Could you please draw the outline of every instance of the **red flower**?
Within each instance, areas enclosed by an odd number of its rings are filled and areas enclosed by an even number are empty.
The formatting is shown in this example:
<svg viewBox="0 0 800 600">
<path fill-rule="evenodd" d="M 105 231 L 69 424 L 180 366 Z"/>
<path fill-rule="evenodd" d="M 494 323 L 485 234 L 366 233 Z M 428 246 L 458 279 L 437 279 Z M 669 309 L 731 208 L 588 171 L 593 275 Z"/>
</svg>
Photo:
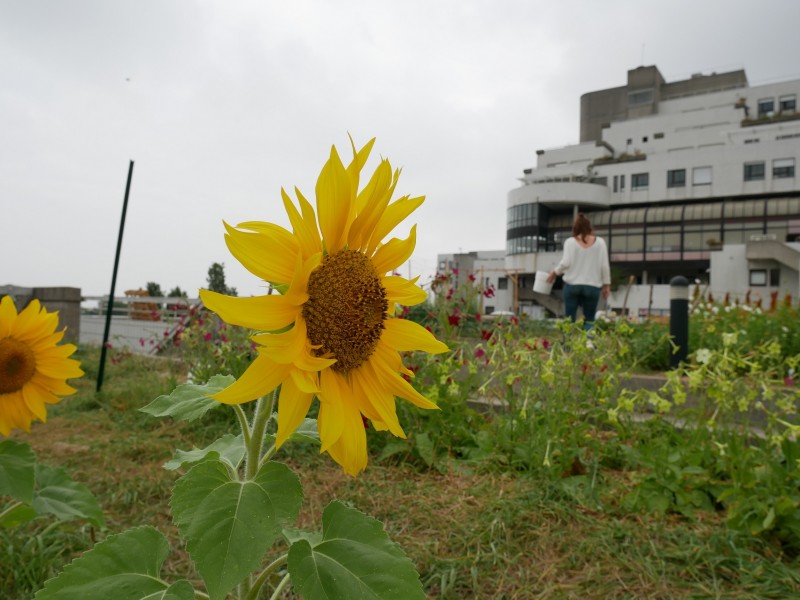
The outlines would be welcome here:
<svg viewBox="0 0 800 600">
<path fill-rule="evenodd" d="M 475 316 L 475 318 L 477 322 L 481 322 L 482 320 L 482 316 L 480 313 L 476 313 Z"/>
<path fill-rule="evenodd" d="M 450 325 L 454 326 L 458 326 L 461 318 L 459 314 L 448 315 L 448 320 Z"/>
<path fill-rule="evenodd" d="M 486 354 L 483 348 L 478 347 L 475 351 L 475 357 L 478 358 L 482 358 Z"/>
<path fill-rule="evenodd" d="M 514 325 L 518 325 L 519 323 L 519 318 L 516 316 L 512 316 L 511 315 L 510 320 Z"/>
<path fill-rule="evenodd" d="M 210 332 L 206 332 L 203 337 L 204 341 L 208 342 L 209 341 L 212 339 L 212 335 Z"/>
<path fill-rule="evenodd" d="M 491 286 L 487 288 L 483 291 L 483 293 L 484 297 L 489 298 L 491 298 L 495 296 L 495 292 L 493 287 Z"/>
<path fill-rule="evenodd" d="M 453 268 L 452 271 L 453 274 L 457 276 L 458 274 L 459 276 L 459 272 L 458 268 Z"/>
<path fill-rule="evenodd" d="M 543 339 L 542 342 L 542 346 L 546 351 L 550 346 L 550 344 L 548 340 L 547 339 Z"/>
<path fill-rule="evenodd" d="M 476 280 L 476 278 L 474 274 L 470 274 L 468 277 L 469 281 L 471 282 L 475 282 Z"/>
<path fill-rule="evenodd" d="M 432 333 L 432 329 L 430 325 L 425 325 L 425 328 L 427 331 Z"/>
<path fill-rule="evenodd" d="M 488 330 L 483 330 L 482 328 L 481 333 L 481 339 L 484 340 L 488 340 L 492 337 L 493 333 L 492 331 Z"/>
</svg>

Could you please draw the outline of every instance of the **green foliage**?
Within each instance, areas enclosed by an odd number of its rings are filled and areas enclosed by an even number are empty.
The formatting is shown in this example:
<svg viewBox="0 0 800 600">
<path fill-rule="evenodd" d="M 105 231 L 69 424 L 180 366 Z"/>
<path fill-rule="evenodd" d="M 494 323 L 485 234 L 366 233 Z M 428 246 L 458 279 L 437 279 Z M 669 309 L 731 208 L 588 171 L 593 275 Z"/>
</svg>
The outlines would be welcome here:
<svg viewBox="0 0 800 600">
<path fill-rule="evenodd" d="M 288 557 L 288 566 L 296 591 L 306 600 L 350 599 L 354 598 L 396 600 L 424 599 L 425 595 L 413 564 L 397 546 L 388 538 L 381 523 L 339 502 L 331 502 L 324 511 L 322 539 L 315 544 L 305 539 L 299 539 L 292 544 Z"/>
<path fill-rule="evenodd" d="M 153 282 L 147 282 L 146 287 L 147 292 L 150 297 L 163 297 L 164 295 L 162 290 L 160 284 Z"/>
<path fill-rule="evenodd" d="M 244 328 L 229 325 L 214 314 L 202 309 L 192 309 L 185 329 L 182 334 L 180 350 L 182 358 L 190 368 L 189 377 L 191 381 L 204 382 L 219 373 L 237 378 L 241 376 L 256 356 L 254 345 L 249 338 L 251 332 Z"/>
<path fill-rule="evenodd" d="M 237 481 L 227 464 L 210 459 L 195 466 L 179 480 L 174 489 L 172 504 L 174 521 L 187 542 L 187 548 L 206 584 L 211 600 L 221 600 L 238 584 L 260 565 L 266 552 L 280 534 L 282 527 L 297 517 L 302 500 L 302 491 L 298 477 L 287 467 L 279 463 L 269 462 L 263 466 L 252 480 Z"/>
<path fill-rule="evenodd" d="M 216 292 L 232 296 L 236 296 L 237 292 L 235 288 L 228 287 L 226 283 L 224 269 L 224 263 L 219 263 L 215 262 L 208 268 L 207 283 L 207 289 Z"/>
<path fill-rule="evenodd" d="M 194 594 L 191 585 L 184 581 L 171 586 L 159 579 L 160 570 L 169 551 L 166 538 L 158 531 L 150 527 L 140 527 L 109 537 L 84 555 L 67 566 L 59 576 L 48 581 L 40 592 L 36 594 L 36 600 L 107 600 L 111 598 L 122 600 L 139 600 L 145 598 L 173 598 L 177 600 L 193 600 Z"/>
<path fill-rule="evenodd" d="M 77 518 L 86 520 L 98 527 L 104 527 L 104 520 L 97 501 L 86 486 L 72 480 L 63 469 L 50 467 L 37 463 L 34 453 L 27 444 L 5 439 L 0 444 L 0 497 L 10 497 L 12 502 L 4 506 L 0 504 L 0 526 L 14 527 L 43 515 L 50 515 L 61 521 Z"/>
</svg>

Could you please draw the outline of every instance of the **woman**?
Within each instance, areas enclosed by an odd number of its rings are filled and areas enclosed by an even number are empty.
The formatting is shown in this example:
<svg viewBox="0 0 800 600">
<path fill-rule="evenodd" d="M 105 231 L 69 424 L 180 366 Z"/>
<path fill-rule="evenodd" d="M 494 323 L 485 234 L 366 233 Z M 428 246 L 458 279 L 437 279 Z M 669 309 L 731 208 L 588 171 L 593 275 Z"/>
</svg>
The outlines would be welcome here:
<svg viewBox="0 0 800 600">
<path fill-rule="evenodd" d="M 563 257 L 554 270 L 549 273 L 547 281 L 551 283 L 555 281 L 556 277 L 563 274 L 565 315 L 576 322 L 578 306 L 582 307 L 584 318 L 584 329 L 588 331 L 593 327 L 597 308 L 600 297 L 607 298 L 610 291 L 610 267 L 607 247 L 603 239 L 594 235 L 590 221 L 583 213 L 579 213 L 574 222 L 571 237 L 565 241 Z"/>
</svg>

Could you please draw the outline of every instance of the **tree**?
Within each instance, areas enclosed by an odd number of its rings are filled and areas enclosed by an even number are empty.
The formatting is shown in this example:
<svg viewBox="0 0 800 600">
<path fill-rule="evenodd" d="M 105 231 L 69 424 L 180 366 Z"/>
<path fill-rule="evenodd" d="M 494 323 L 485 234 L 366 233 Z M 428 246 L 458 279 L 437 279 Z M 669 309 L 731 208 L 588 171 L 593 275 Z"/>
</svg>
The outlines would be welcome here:
<svg viewBox="0 0 800 600">
<path fill-rule="evenodd" d="M 184 291 L 178 286 L 177 286 L 171 290 L 167 296 L 167 297 L 174 298 L 172 297 L 187 298 L 188 294 Z"/>
<path fill-rule="evenodd" d="M 237 296 L 237 292 L 235 288 L 228 288 L 225 281 L 224 267 L 224 263 L 217 263 L 215 262 L 209 267 L 207 281 L 209 290 L 233 296 Z"/>
<path fill-rule="evenodd" d="M 155 282 L 147 282 L 146 286 L 147 292 L 150 297 L 165 297 L 159 284 Z"/>
</svg>

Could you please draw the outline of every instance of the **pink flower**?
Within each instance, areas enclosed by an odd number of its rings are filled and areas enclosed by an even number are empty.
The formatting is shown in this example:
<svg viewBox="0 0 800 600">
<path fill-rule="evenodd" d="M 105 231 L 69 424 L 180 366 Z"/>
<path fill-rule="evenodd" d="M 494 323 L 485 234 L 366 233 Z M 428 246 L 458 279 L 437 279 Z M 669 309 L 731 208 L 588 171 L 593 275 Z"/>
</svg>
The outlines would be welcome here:
<svg viewBox="0 0 800 600">
<path fill-rule="evenodd" d="M 459 272 L 458 268 L 453 268 L 452 271 L 453 274 L 457 276 L 458 274 L 459 276 Z"/>
<path fill-rule="evenodd" d="M 144 347 L 145 343 L 145 341 L 143 337 L 140 337 L 139 340 L 140 347 Z"/>
<path fill-rule="evenodd" d="M 204 341 L 208 342 L 209 341 L 212 339 L 212 335 L 210 332 L 206 332 L 203 337 Z"/>
<path fill-rule="evenodd" d="M 486 354 L 483 348 L 478 347 L 475 351 L 475 357 L 478 358 L 482 358 Z"/>
</svg>

